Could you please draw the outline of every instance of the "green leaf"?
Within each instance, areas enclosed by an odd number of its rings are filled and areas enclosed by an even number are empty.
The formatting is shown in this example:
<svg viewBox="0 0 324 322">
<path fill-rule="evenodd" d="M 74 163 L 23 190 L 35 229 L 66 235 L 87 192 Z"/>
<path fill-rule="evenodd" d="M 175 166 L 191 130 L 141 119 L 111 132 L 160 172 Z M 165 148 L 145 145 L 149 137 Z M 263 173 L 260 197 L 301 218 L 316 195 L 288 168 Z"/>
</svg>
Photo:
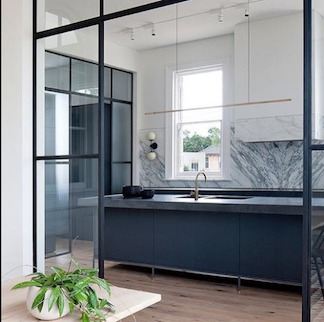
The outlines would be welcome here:
<svg viewBox="0 0 324 322">
<path fill-rule="evenodd" d="M 99 306 L 99 309 L 101 309 L 105 307 L 108 303 L 107 299 L 101 299 Z"/>
<path fill-rule="evenodd" d="M 19 283 L 15 285 L 12 289 L 12 290 L 17 289 L 28 287 L 33 287 L 31 286 L 40 287 L 44 286 L 40 283 L 36 281 L 32 280 L 33 281 L 28 281 Z"/>
<path fill-rule="evenodd" d="M 83 311 L 82 318 L 82 322 L 90 322 L 90 320 L 88 314 L 87 314 L 84 312 Z"/>
<path fill-rule="evenodd" d="M 42 310 L 45 294 L 48 289 L 49 288 L 43 287 L 45 288 L 41 288 L 38 294 L 35 298 L 32 304 L 32 305 L 31 309 L 35 309 L 37 306 L 40 313 L 41 309 Z"/>
<path fill-rule="evenodd" d="M 49 303 L 48 308 L 49 312 L 53 307 L 54 305 L 57 301 L 60 295 L 62 294 L 60 286 L 56 286 L 54 290 L 53 290 L 49 299 Z"/>
<path fill-rule="evenodd" d="M 95 269 L 81 269 L 79 270 L 80 274 L 90 276 L 88 277 L 92 277 L 96 275 L 97 273 L 98 275 L 99 270 L 94 268 Z"/>
<path fill-rule="evenodd" d="M 62 269 L 57 267 L 53 267 L 52 265 L 51 269 L 60 277 L 61 277 L 67 273 Z"/>
<path fill-rule="evenodd" d="M 99 309 L 96 308 L 92 310 L 95 312 L 97 316 L 100 320 L 101 321 L 105 321 L 105 318 L 103 314 Z"/>
<path fill-rule="evenodd" d="M 110 297 L 111 293 L 110 286 L 108 282 L 106 280 L 94 277 L 92 278 L 91 279 L 91 283 L 94 283 L 98 285 L 102 288 L 106 290 Z"/>
<path fill-rule="evenodd" d="M 87 278 L 82 279 L 78 282 L 77 282 L 75 286 L 76 292 L 78 292 L 82 290 L 82 289 L 88 285 L 91 279 L 90 277 L 85 277 Z"/>
<path fill-rule="evenodd" d="M 54 280 L 54 276 L 52 275 L 48 277 L 44 283 L 45 286 L 53 286 Z"/>
<path fill-rule="evenodd" d="M 85 293 L 81 291 L 81 292 L 78 293 L 74 295 L 75 297 L 78 301 L 78 302 L 82 303 L 84 301 L 88 302 L 89 298 L 88 297 Z"/>
<path fill-rule="evenodd" d="M 98 306 L 98 299 L 96 294 L 94 290 L 90 288 L 89 291 L 89 301 L 92 307 L 93 308 L 97 308 Z"/>
<path fill-rule="evenodd" d="M 71 302 L 69 302 L 69 312 L 72 313 L 73 313 L 74 309 L 74 304 Z"/>
<path fill-rule="evenodd" d="M 81 268 L 80 264 L 75 260 L 72 258 L 71 257 L 71 261 L 78 269 L 79 271 Z"/>
<path fill-rule="evenodd" d="M 58 302 L 59 316 L 61 317 L 63 313 L 64 307 L 64 295 L 62 293 L 62 291 L 58 298 Z"/>
</svg>

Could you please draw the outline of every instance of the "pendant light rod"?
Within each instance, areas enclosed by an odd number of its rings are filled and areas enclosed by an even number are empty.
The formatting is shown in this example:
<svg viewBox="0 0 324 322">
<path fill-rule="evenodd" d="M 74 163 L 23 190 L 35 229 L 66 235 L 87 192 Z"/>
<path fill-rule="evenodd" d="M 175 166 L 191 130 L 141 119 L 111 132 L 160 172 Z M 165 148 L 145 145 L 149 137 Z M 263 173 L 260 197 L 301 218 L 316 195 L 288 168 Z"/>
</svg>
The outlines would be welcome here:
<svg viewBox="0 0 324 322">
<path fill-rule="evenodd" d="M 268 104 L 281 103 L 288 102 L 292 102 L 292 98 L 288 98 L 286 99 L 268 100 L 260 101 L 248 102 L 232 104 L 215 106 L 209 107 L 205 107 L 188 109 L 184 109 L 170 110 L 164 111 L 146 112 L 145 115 L 150 115 L 163 114 L 181 112 L 191 111 L 212 109 L 219 108 L 224 108 L 241 107 L 246 106 Z"/>
</svg>

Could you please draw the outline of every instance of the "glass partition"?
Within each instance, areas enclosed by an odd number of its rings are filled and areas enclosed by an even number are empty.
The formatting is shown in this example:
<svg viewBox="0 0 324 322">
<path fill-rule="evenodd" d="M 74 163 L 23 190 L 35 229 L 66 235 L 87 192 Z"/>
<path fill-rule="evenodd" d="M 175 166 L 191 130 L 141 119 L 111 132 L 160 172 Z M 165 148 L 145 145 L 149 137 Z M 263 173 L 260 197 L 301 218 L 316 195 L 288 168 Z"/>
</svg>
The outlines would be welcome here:
<svg viewBox="0 0 324 322">
<path fill-rule="evenodd" d="M 312 119 L 312 129 L 311 129 L 313 149 L 319 149 L 312 152 L 312 190 L 311 229 L 311 243 L 310 284 L 311 322 L 317 322 L 322 321 L 324 317 L 324 306 L 323 302 L 324 296 L 324 183 L 323 179 L 324 169 L 324 151 L 323 147 L 324 141 L 324 97 L 323 93 L 324 79 L 324 7 L 322 1 L 312 0 L 312 84 L 313 90 L 311 115 Z"/>
<path fill-rule="evenodd" d="M 122 1 L 118 0 L 106 0 L 104 1 L 105 7 L 105 14 L 108 14 L 133 8 L 136 7 L 152 3 L 158 2 L 161 0 L 126 0 Z"/>
<path fill-rule="evenodd" d="M 99 122 L 98 99 L 98 27 L 90 27 L 38 40 L 37 45 L 38 64 L 37 69 L 37 156 L 37 209 L 39 238 L 38 243 L 38 260 L 40 266 L 45 257 L 45 267 L 54 266 L 68 267 L 69 259 L 72 256 L 83 265 L 90 267 L 94 265 L 98 252 L 98 196 L 99 192 L 98 179 L 98 130 Z"/>
<path fill-rule="evenodd" d="M 324 306 L 323 302 L 324 296 L 324 198 L 323 194 L 324 186 L 324 151 L 315 151 L 311 154 L 313 159 L 312 168 L 313 178 L 312 183 L 313 187 L 312 206 L 312 221 L 311 225 L 312 237 L 311 260 L 311 293 L 311 322 L 318 322 L 323 320 L 324 312 Z"/>
<path fill-rule="evenodd" d="M 37 31 L 42 31 L 67 25 L 84 20 L 92 18 L 99 16 L 99 0 L 88 0 L 84 1 L 76 0 L 37 0 Z"/>
</svg>

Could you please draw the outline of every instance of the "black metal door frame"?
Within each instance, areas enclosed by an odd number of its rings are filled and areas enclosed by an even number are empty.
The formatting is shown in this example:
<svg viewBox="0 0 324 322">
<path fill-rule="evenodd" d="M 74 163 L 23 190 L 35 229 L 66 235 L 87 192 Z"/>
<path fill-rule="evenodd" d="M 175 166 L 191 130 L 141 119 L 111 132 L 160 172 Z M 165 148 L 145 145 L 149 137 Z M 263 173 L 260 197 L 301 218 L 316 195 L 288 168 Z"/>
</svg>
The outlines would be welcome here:
<svg viewBox="0 0 324 322">
<path fill-rule="evenodd" d="M 37 41 L 48 37 L 93 26 L 98 26 L 98 67 L 99 71 L 98 75 L 99 87 L 99 121 L 98 128 L 99 146 L 97 155 L 76 155 L 60 156 L 54 157 L 54 159 L 89 158 L 89 157 L 98 159 L 98 229 L 98 254 L 99 276 L 104 278 L 104 187 L 104 135 L 105 131 L 104 126 L 105 101 L 104 94 L 104 42 L 105 36 L 104 25 L 105 21 L 113 20 L 114 19 L 163 7 L 190 0 L 163 0 L 109 14 L 104 14 L 104 0 L 99 0 L 99 5 L 100 11 L 98 17 L 84 20 L 64 26 L 38 32 L 37 29 L 37 0 L 33 0 L 33 264 L 36 269 L 37 265 L 37 160 L 46 160 L 50 157 L 38 157 L 37 154 L 37 65 Z"/>
</svg>

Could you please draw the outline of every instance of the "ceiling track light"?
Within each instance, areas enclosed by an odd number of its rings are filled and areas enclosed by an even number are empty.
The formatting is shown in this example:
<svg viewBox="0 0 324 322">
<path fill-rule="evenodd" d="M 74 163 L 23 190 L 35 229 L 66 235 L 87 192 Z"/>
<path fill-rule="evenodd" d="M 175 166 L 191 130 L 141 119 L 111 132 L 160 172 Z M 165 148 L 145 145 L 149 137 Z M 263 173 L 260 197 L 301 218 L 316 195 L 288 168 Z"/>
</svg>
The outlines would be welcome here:
<svg viewBox="0 0 324 322">
<path fill-rule="evenodd" d="M 245 9 L 245 15 L 244 13 L 245 17 L 249 17 L 250 16 L 250 12 L 249 7 L 248 5 Z"/>
<path fill-rule="evenodd" d="M 156 36 L 156 34 L 155 25 L 152 25 L 151 34 L 152 36 Z"/>
<path fill-rule="evenodd" d="M 219 15 L 218 19 L 219 23 L 223 23 L 224 19 L 224 13 L 223 9 L 221 9 Z"/>
<path fill-rule="evenodd" d="M 134 41 L 135 39 L 135 32 L 133 28 L 131 31 L 131 40 Z"/>
</svg>

